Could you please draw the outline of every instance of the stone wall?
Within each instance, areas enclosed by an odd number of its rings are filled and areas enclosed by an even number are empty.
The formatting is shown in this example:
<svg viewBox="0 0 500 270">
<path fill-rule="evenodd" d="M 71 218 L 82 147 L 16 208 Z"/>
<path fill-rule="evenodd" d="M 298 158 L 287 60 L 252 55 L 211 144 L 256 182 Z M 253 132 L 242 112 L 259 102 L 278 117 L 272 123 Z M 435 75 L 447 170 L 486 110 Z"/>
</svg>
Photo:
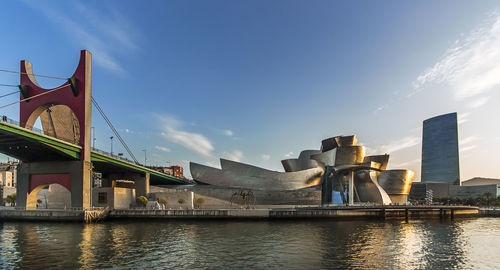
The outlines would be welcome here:
<svg viewBox="0 0 500 270">
<path fill-rule="evenodd" d="M 148 198 L 154 200 L 164 198 L 168 201 L 167 208 L 189 208 L 193 206 L 200 209 L 221 208 L 241 208 L 245 203 L 241 196 L 235 195 L 239 193 L 240 189 L 234 188 L 228 188 L 205 185 L 197 185 L 195 186 L 178 186 L 164 187 L 151 186 L 151 198 Z M 298 190 L 286 191 L 273 191 L 251 190 L 255 198 L 255 205 L 319 205 L 321 202 L 321 193 L 320 189 L 315 187 Z M 178 198 L 183 198 L 186 202 L 182 205 L 178 203 Z M 203 202 L 200 206 L 200 197 Z M 249 190 L 240 190 L 244 192 L 248 192 Z M 230 202 L 233 197 L 233 204 Z"/>
</svg>

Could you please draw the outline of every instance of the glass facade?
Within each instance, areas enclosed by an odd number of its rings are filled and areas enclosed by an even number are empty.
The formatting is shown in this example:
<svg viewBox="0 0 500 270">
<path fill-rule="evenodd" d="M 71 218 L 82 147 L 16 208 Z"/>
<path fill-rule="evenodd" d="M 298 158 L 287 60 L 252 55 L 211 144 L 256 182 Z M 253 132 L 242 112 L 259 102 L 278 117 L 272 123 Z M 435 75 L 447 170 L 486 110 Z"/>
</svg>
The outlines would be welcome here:
<svg viewBox="0 0 500 270">
<path fill-rule="evenodd" d="M 456 184 L 460 184 L 459 159 L 458 134 L 457 113 L 451 113 L 427 119 L 423 123 L 422 159 L 421 178 L 421 182 L 432 182 Z"/>
</svg>

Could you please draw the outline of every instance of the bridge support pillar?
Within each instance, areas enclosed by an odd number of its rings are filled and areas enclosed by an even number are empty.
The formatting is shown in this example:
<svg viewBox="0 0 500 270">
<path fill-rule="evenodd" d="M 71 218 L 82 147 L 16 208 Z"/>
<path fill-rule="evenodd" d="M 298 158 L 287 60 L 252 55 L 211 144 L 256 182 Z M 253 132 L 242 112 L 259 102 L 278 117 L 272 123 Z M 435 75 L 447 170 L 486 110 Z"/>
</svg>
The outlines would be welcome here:
<svg viewBox="0 0 500 270">
<path fill-rule="evenodd" d="M 135 188 L 137 197 L 140 196 L 147 196 L 150 192 L 150 174 L 148 173 L 144 174 L 146 175 L 134 174 Z"/>
<path fill-rule="evenodd" d="M 16 190 L 17 194 L 16 201 L 16 207 L 36 209 L 37 194 L 42 188 L 51 184 L 60 184 L 71 192 L 71 205 L 67 207 L 80 208 L 90 208 L 92 205 L 91 199 L 92 189 L 91 175 L 92 177 L 92 166 L 91 162 L 85 161 L 52 161 L 48 162 L 43 162 L 21 163 L 18 167 L 17 181 Z"/>
<path fill-rule="evenodd" d="M 108 175 L 108 181 L 109 181 L 108 185 L 114 187 L 115 185 L 116 180 L 126 180 L 135 181 L 134 185 L 135 191 L 136 196 L 147 196 L 150 192 L 150 174 L 148 173 L 143 174 L 137 173 L 112 173 Z"/>
</svg>

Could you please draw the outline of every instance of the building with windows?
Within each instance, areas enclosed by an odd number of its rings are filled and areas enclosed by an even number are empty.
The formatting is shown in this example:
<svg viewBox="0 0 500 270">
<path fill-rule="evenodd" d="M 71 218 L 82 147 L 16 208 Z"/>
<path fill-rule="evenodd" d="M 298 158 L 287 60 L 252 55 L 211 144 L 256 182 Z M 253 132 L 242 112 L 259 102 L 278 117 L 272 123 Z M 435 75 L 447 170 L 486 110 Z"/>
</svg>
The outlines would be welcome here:
<svg viewBox="0 0 500 270">
<path fill-rule="evenodd" d="M 446 183 L 460 185 L 459 156 L 457 112 L 437 116 L 423 121 L 422 156 L 421 179 L 421 183 Z"/>
</svg>

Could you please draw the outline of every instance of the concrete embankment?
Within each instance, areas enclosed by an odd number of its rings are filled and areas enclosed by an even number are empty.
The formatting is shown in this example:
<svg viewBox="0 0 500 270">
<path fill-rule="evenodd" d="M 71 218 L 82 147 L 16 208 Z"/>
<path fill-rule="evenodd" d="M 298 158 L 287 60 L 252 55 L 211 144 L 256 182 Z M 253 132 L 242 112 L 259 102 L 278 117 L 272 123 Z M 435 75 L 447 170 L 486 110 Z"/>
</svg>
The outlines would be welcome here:
<svg viewBox="0 0 500 270">
<path fill-rule="evenodd" d="M 84 211 L 72 210 L 23 210 L 10 209 L 8 210 L 0 210 L 0 220 L 21 220 L 44 221 L 84 221 Z"/>
<path fill-rule="evenodd" d="M 345 206 L 332 206 L 328 207 L 307 207 L 285 208 L 247 209 L 195 209 L 163 210 L 132 209 L 126 210 L 90 210 L 84 211 L 78 210 L 0 210 L 0 220 L 18 220 L 71 221 L 84 221 L 88 222 L 106 219 L 250 219 L 348 219 L 419 219 L 487 216 L 500 216 L 500 210 L 481 210 L 477 207 L 464 206 Z"/>
<path fill-rule="evenodd" d="M 109 216 L 111 219 L 128 218 L 162 218 L 166 219 L 173 218 L 193 218 L 197 219 L 212 218 L 254 218 L 259 219 L 263 218 L 270 219 L 368 219 L 411 219 L 434 218 L 453 218 L 457 216 L 478 216 L 478 207 L 458 206 L 406 206 L 396 207 L 392 206 L 366 207 L 339 207 L 315 207 L 293 208 L 259 209 L 230 209 L 208 210 L 203 209 L 199 210 L 147 210 L 143 209 L 125 210 L 117 210 L 111 211 Z"/>
<path fill-rule="evenodd" d="M 16 220 L 39 221 L 80 221 L 91 222 L 98 221 L 103 219 L 107 216 L 109 211 L 102 209 L 83 210 L 45 209 L 30 210 L 20 209 L 0 209 L 0 220 Z"/>
<path fill-rule="evenodd" d="M 500 209 L 479 209 L 479 214 L 480 216 L 489 217 L 500 217 Z"/>
</svg>

